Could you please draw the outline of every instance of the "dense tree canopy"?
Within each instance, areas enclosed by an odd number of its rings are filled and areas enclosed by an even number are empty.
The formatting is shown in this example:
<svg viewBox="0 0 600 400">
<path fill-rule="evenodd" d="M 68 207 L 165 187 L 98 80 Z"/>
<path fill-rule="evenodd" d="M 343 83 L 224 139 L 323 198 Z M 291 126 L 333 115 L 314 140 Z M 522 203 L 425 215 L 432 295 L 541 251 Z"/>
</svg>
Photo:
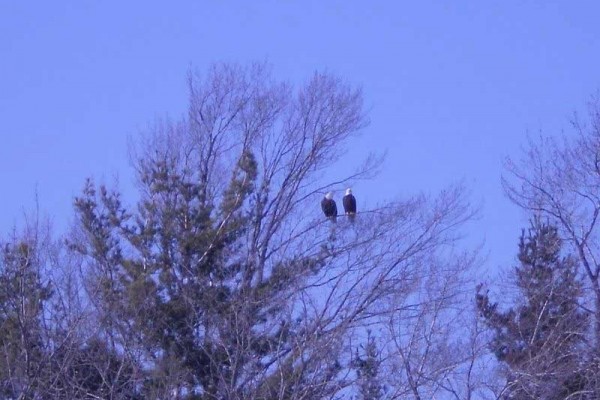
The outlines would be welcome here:
<svg viewBox="0 0 600 400">
<path fill-rule="evenodd" d="M 335 223 L 321 214 L 320 202 L 326 192 L 338 193 L 374 175 L 380 159 L 368 155 L 350 176 L 336 176 L 336 167 L 354 137 L 368 126 L 361 90 L 328 73 L 316 73 L 300 86 L 275 79 L 266 65 L 215 64 L 206 73 L 192 72 L 188 76 L 189 108 L 184 119 L 160 121 L 136 140 L 131 149 L 137 191 L 135 198 L 126 201 L 118 187 L 87 180 L 74 202 L 75 221 L 69 233 L 59 238 L 37 218 L 27 220 L 24 229 L 1 241 L 0 268 L 0 396 L 9 399 L 428 399 L 594 399 L 598 391 L 598 267 L 596 255 L 597 179 L 597 128 L 591 136 L 582 133 L 576 145 L 587 148 L 578 159 L 572 147 L 555 146 L 555 161 L 532 171 L 534 179 L 512 164 L 508 164 L 516 180 L 504 179 L 509 196 L 532 213 L 534 224 L 521 238 L 518 255 L 519 265 L 511 272 L 518 297 L 495 303 L 481 285 L 473 302 L 480 258 L 459 242 L 474 212 L 462 185 L 451 185 L 435 195 L 416 194 L 375 204 L 360 203 L 356 215 L 340 215 Z M 528 153 L 539 167 L 543 152 L 535 149 Z"/>
</svg>

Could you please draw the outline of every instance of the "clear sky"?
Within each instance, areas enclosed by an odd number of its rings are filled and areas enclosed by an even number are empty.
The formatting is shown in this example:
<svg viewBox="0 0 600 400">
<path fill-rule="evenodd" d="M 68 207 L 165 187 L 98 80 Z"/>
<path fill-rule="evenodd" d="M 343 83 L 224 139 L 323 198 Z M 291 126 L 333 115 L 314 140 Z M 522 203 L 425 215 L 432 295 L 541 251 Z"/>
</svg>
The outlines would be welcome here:
<svg viewBox="0 0 600 400">
<path fill-rule="evenodd" d="M 72 215 L 72 198 L 80 191 L 87 176 L 110 181 L 118 175 L 123 189 L 132 186 L 127 156 L 127 137 L 137 133 L 158 117 L 183 115 L 187 109 L 186 72 L 191 65 L 202 71 L 213 61 L 270 61 L 276 76 L 298 82 L 317 69 L 327 69 L 363 87 L 371 123 L 350 151 L 349 163 L 371 151 L 388 151 L 388 159 L 379 178 L 354 188 L 360 206 L 421 191 L 432 192 L 463 178 L 472 191 L 472 200 L 483 203 L 482 217 L 470 233 L 472 243 L 485 239 L 491 268 L 513 262 L 517 238 L 525 219 L 501 192 L 500 179 L 503 157 L 517 154 L 528 132 L 558 133 L 567 129 L 572 111 L 584 111 L 587 99 L 600 88 L 600 4 L 596 1 L 347 1 L 99 1 L 34 1 L 0 0 L 0 232 L 7 232 L 21 217 L 24 209 L 32 209 L 36 190 L 43 210 L 49 214 L 58 228 L 64 229 Z"/>
</svg>

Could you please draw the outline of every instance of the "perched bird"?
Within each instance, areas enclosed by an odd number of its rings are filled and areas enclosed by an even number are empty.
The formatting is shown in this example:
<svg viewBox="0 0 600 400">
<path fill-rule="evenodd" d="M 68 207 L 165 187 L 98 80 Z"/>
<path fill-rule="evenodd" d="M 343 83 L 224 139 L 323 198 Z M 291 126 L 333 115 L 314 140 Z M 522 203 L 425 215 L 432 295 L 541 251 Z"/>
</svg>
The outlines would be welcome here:
<svg viewBox="0 0 600 400">
<path fill-rule="evenodd" d="M 336 221 L 337 213 L 337 207 L 335 202 L 333 199 L 333 194 L 332 192 L 328 192 L 325 196 L 321 202 L 321 206 L 324 213 L 326 217 L 331 219 L 334 223 Z"/>
<path fill-rule="evenodd" d="M 345 195 L 343 198 L 343 205 L 345 213 L 349 218 L 351 222 L 353 222 L 355 218 L 356 210 L 356 200 L 352 193 L 352 189 L 348 188 L 345 193 Z"/>
</svg>

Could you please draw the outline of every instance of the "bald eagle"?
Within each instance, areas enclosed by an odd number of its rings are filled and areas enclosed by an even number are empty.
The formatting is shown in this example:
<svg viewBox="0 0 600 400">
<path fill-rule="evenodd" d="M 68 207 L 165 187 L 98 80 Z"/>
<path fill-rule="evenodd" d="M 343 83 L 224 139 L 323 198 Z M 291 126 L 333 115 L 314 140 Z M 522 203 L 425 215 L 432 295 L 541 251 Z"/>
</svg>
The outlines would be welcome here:
<svg viewBox="0 0 600 400">
<path fill-rule="evenodd" d="M 321 205 L 323 212 L 327 218 L 329 218 L 334 222 L 336 221 L 337 213 L 337 207 L 335 202 L 333 199 L 333 192 L 328 192 L 321 202 Z"/>
<path fill-rule="evenodd" d="M 343 205 L 345 213 L 348 217 L 351 222 L 354 222 L 356 211 L 356 200 L 352 193 L 352 189 L 348 188 L 345 193 L 345 195 L 343 198 Z"/>
</svg>

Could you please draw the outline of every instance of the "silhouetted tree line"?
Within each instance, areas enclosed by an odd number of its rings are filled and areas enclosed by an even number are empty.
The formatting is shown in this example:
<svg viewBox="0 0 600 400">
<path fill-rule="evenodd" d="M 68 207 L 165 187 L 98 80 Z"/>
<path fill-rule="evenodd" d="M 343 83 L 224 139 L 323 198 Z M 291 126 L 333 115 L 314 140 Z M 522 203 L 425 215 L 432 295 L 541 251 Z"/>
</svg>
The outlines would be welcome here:
<svg viewBox="0 0 600 400">
<path fill-rule="evenodd" d="M 589 126 L 574 122 L 577 135 L 562 142 L 547 138 L 531 141 L 520 165 L 509 161 L 503 183 L 509 198 L 531 213 L 531 224 L 518 241 L 517 265 L 502 282 L 477 285 L 480 261 L 476 252 L 459 250 L 465 226 L 475 214 L 461 185 L 450 186 L 435 196 L 419 194 L 360 209 L 354 223 L 340 219 L 335 225 L 321 215 L 319 202 L 325 192 L 338 191 L 373 176 L 381 161 L 372 155 L 349 176 L 336 176 L 334 168 L 355 134 L 367 125 L 360 90 L 329 74 L 316 73 L 301 86 L 275 80 L 265 65 L 238 66 L 218 63 L 203 74 L 189 73 L 189 113 L 179 121 L 160 121 L 132 146 L 131 156 L 136 175 L 137 199 L 128 205 L 118 189 L 88 180 L 74 202 L 75 222 L 66 237 L 57 238 L 39 217 L 31 219 L 2 241 L 0 260 L 0 397 L 8 399 L 435 399 L 600 399 L 600 261 L 596 224 L 600 209 L 600 108 L 593 104 Z"/>
</svg>

